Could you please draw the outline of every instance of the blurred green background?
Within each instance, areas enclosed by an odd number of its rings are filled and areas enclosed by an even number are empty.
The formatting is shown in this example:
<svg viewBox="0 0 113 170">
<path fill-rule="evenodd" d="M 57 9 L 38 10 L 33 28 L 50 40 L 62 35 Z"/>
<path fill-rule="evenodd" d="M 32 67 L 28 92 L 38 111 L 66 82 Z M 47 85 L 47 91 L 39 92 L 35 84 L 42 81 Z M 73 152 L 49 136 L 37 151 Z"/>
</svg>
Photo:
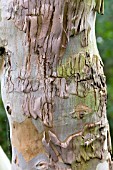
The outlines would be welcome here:
<svg viewBox="0 0 113 170">
<path fill-rule="evenodd" d="M 105 0 L 105 14 L 102 16 L 97 14 L 96 30 L 97 42 L 98 47 L 105 66 L 104 67 L 104 71 L 107 78 L 108 95 L 107 114 L 110 125 L 112 142 L 113 145 L 113 0 Z M 0 144 L 3 148 L 4 150 L 7 154 L 10 159 L 11 157 L 10 149 L 9 134 L 9 130 L 7 118 L 3 107 L 2 101 L 0 98 Z"/>
</svg>

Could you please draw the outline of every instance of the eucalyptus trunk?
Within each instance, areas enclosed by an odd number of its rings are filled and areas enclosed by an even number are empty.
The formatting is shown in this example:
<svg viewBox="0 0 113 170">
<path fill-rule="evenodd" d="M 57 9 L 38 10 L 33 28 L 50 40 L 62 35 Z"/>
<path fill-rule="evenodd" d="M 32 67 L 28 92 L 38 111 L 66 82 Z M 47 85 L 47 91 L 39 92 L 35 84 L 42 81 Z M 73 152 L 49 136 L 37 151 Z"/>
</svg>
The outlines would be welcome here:
<svg viewBox="0 0 113 170">
<path fill-rule="evenodd" d="M 2 97 L 10 125 L 10 134 L 12 146 L 12 170 L 111 170 L 111 145 L 108 121 L 106 115 L 106 100 L 107 96 L 106 89 L 106 79 L 103 72 L 103 64 L 97 48 L 95 36 L 95 24 L 96 12 L 103 14 L 103 8 L 104 4 L 103 0 L 0 0 L 1 5 L 0 22 L 0 37 L 1 69 L 1 85 Z"/>
</svg>

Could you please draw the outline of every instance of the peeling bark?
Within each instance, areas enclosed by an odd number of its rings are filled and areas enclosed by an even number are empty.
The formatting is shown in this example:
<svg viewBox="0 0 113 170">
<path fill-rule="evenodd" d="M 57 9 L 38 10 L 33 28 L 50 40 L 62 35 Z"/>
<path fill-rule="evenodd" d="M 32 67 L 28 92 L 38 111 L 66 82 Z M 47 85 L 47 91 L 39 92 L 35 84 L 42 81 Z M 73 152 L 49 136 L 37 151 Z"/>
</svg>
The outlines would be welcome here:
<svg viewBox="0 0 113 170">
<path fill-rule="evenodd" d="M 106 87 L 106 79 L 103 72 L 103 64 L 97 49 L 95 37 L 95 22 L 96 12 L 103 14 L 104 10 L 103 8 L 104 4 L 104 0 L 70 0 L 72 1 L 64 0 L 9 0 L 5 1 L 1 0 L 1 9 L 0 34 L 0 44 L 1 78 L 2 97 L 10 125 L 10 133 L 12 145 L 12 170 L 72 170 L 104 170 L 103 167 L 107 170 L 111 170 L 111 145 L 108 122 L 106 116 L 106 100 L 107 96 Z"/>
</svg>

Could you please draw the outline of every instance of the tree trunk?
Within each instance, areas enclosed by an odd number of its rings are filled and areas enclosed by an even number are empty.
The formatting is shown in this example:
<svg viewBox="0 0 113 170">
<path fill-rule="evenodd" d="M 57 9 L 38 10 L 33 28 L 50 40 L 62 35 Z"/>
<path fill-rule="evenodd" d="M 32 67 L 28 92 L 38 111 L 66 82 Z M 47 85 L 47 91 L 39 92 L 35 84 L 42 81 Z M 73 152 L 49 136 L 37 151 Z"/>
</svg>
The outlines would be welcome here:
<svg viewBox="0 0 113 170">
<path fill-rule="evenodd" d="M 9 121 L 10 125 L 10 132 L 12 147 L 12 170 L 99 170 L 111 170 L 111 145 L 108 122 L 106 116 L 106 97 L 107 99 L 105 77 L 103 71 L 103 64 L 97 49 L 95 35 L 95 23 L 96 11 L 103 14 L 103 0 L 5 0 L 1 0 L 0 33 L 0 42 L 1 64 L 1 79 L 2 97 Z"/>
<path fill-rule="evenodd" d="M 11 170 L 11 165 L 9 160 L 1 147 L 0 145 L 0 170 Z"/>
</svg>

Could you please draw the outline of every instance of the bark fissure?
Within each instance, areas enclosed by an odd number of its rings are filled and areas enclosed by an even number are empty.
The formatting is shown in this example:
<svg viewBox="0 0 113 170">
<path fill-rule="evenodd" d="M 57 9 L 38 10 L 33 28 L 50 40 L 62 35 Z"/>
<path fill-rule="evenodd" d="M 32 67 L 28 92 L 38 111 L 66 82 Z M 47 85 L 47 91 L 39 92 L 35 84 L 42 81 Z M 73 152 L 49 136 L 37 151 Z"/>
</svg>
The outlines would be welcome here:
<svg viewBox="0 0 113 170">
<path fill-rule="evenodd" d="M 2 96 L 10 124 L 12 148 L 13 152 L 12 159 L 12 170 L 33 170 L 37 169 L 44 170 L 100 170 L 105 166 L 107 170 L 111 170 L 110 164 L 111 160 L 110 151 L 111 153 L 111 144 L 110 140 L 109 127 L 106 116 L 106 100 L 107 96 L 106 89 L 106 82 L 103 70 L 103 65 L 96 46 L 94 26 L 95 28 L 95 18 L 96 12 L 103 14 L 103 10 L 104 0 L 73 0 L 69 1 L 47 0 L 9 0 L 5 8 L 3 0 L 1 0 L 3 6 L 7 12 L 3 22 L 6 28 L 0 36 L 3 40 L 8 38 L 5 52 L 0 51 L 5 60 L 5 66 L 3 69 L 1 82 L 2 90 Z M 0 49 L 4 46 L 0 43 Z"/>
</svg>

